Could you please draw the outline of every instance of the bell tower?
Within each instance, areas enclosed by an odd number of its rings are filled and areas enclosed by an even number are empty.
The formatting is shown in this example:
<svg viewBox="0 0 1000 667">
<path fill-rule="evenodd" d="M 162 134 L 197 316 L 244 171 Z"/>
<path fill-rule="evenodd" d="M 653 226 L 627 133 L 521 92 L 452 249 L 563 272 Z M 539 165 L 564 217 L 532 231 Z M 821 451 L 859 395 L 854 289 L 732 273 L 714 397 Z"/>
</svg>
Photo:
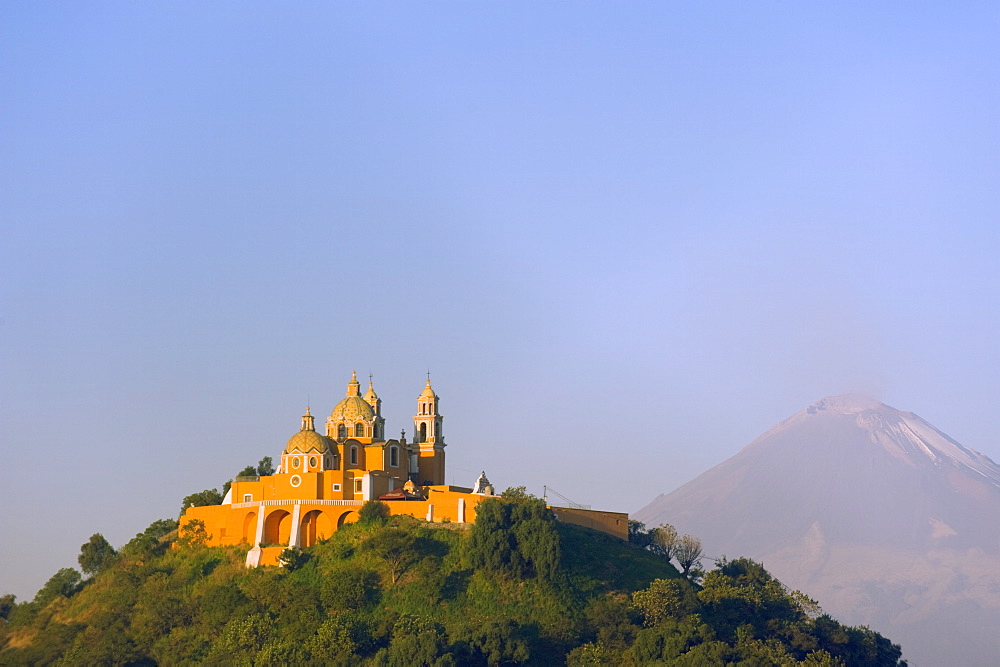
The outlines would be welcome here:
<svg viewBox="0 0 1000 667">
<path fill-rule="evenodd" d="M 445 444 L 442 428 L 443 417 L 439 412 L 439 398 L 432 388 L 428 373 L 426 385 L 417 400 L 417 413 L 414 417 L 414 442 L 419 448 L 417 466 L 411 465 L 411 471 L 416 469 L 418 473 L 416 482 L 421 485 L 445 485 Z"/>
</svg>

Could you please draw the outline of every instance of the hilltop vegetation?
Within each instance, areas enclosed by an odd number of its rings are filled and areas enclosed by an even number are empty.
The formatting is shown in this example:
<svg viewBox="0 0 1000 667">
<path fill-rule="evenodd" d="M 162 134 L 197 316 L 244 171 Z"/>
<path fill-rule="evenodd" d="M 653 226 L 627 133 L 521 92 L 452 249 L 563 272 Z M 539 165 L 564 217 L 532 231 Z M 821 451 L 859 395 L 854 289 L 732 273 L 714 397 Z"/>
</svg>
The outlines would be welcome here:
<svg viewBox="0 0 1000 667">
<path fill-rule="evenodd" d="M 846 627 L 821 613 L 807 597 L 787 590 L 758 564 L 742 559 L 726 562 L 703 576 L 693 569 L 691 580 L 680 575 L 665 556 L 584 528 L 558 523 L 540 500 L 526 499 L 482 502 L 476 525 L 428 524 L 406 516 L 386 517 L 376 504 L 366 506 L 362 522 L 347 526 L 313 548 L 283 553 L 284 568 L 245 569 L 243 548 L 206 548 L 193 539 L 178 545 L 175 521 L 156 522 L 117 552 L 98 534 L 82 547 L 80 561 L 89 578 L 72 569 L 59 570 L 32 601 L 16 604 L 9 595 L 0 600 L 0 664 L 187 664 L 191 663 L 392 665 L 609 664 L 727 664 L 897 665 L 900 648 L 869 629 Z"/>
</svg>

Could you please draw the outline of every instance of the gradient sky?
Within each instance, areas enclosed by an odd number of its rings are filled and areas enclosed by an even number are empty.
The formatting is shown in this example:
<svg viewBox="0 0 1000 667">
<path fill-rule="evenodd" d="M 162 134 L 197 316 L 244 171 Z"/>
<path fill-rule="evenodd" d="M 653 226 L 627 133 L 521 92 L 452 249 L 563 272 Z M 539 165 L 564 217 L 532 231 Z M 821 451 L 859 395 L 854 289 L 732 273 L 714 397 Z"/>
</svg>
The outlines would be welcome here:
<svg viewBox="0 0 1000 667">
<path fill-rule="evenodd" d="M 778 421 L 826 395 L 858 390 L 921 416 L 964 444 L 1000 460 L 996 398 L 1000 393 L 1000 225 L 1000 8 L 993 2 L 490 3 L 7 2 L 0 4 L 0 589 L 28 599 L 59 567 L 75 566 L 80 545 L 97 531 L 118 547 L 156 519 L 175 516 L 184 495 L 221 484 L 265 455 L 277 457 L 307 404 L 324 417 L 342 397 L 352 369 L 375 378 L 390 434 L 408 430 L 428 367 L 445 415 L 449 482 L 469 486 L 484 468 L 496 486 L 551 487 L 579 503 L 631 512 L 730 456 Z"/>
</svg>

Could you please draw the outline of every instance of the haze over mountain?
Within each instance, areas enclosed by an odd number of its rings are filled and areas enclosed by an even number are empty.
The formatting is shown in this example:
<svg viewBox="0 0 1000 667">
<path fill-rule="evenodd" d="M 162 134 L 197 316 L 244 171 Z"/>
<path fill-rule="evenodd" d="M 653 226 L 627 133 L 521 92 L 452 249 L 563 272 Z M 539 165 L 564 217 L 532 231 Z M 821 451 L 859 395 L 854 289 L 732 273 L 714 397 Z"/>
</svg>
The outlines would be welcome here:
<svg viewBox="0 0 1000 667">
<path fill-rule="evenodd" d="M 900 644 L 911 664 L 995 664 L 1000 651 L 996 628 L 1000 626 L 1000 467 L 986 456 L 961 445 L 915 414 L 900 411 L 861 395 L 827 397 L 778 424 L 731 458 L 670 493 L 658 497 L 634 516 L 652 526 L 666 522 L 701 538 L 707 554 L 754 557 L 788 585 L 816 597 L 825 610 L 848 622 L 869 625 Z"/>
</svg>

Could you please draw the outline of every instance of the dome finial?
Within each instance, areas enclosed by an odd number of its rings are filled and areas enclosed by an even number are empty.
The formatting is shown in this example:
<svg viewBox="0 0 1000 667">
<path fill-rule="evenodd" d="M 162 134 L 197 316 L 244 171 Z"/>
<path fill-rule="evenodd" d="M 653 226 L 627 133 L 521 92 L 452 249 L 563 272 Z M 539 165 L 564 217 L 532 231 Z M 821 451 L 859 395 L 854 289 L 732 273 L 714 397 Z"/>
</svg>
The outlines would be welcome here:
<svg viewBox="0 0 1000 667">
<path fill-rule="evenodd" d="M 302 418 L 301 431 L 314 431 L 314 419 L 310 412 L 310 408 L 307 406 L 305 413 Z"/>
<path fill-rule="evenodd" d="M 346 395 L 347 397 L 356 396 L 360 396 L 360 384 L 356 376 L 356 371 L 352 371 L 352 376 L 350 382 L 348 383 Z"/>
</svg>

